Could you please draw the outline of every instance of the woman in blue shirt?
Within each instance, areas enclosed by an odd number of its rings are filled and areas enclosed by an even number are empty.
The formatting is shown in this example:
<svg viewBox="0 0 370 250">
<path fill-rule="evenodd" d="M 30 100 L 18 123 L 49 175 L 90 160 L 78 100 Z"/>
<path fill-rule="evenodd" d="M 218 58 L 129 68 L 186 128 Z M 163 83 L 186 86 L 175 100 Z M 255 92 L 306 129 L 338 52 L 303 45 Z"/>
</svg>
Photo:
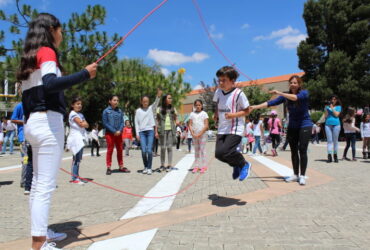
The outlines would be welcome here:
<svg viewBox="0 0 370 250">
<path fill-rule="evenodd" d="M 337 96 L 333 95 L 330 99 L 330 104 L 325 107 L 325 115 L 326 119 L 325 124 L 325 130 L 327 139 L 328 163 L 332 162 L 332 153 L 334 158 L 334 162 L 338 163 L 338 159 L 337 155 L 338 149 L 338 141 L 340 130 L 341 130 L 340 121 L 339 117 L 342 109 L 341 102 Z"/>
<path fill-rule="evenodd" d="M 287 107 L 289 112 L 289 122 L 287 136 L 291 150 L 291 157 L 294 173 L 292 176 L 285 178 L 286 182 L 298 181 L 300 185 L 306 185 L 306 179 L 305 174 L 306 172 L 308 159 L 307 156 L 307 150 L 310 138 L 311 138 L 312 122 L 308 113 L 309 107 L 308 99 L 309 95 L 308 91 L 302 89 L 302 79 L 297 75 L 292 75 L 289 80 L 289 93 L 285 93 L 275 90 L 270 91 L 271 94 L 279 96 L 275 99 L 271 100 L 258 105 L 252 106 L 252 110 L 265 108 L 278 105 L 282 103 L 287 103 Z"/>
</svg>

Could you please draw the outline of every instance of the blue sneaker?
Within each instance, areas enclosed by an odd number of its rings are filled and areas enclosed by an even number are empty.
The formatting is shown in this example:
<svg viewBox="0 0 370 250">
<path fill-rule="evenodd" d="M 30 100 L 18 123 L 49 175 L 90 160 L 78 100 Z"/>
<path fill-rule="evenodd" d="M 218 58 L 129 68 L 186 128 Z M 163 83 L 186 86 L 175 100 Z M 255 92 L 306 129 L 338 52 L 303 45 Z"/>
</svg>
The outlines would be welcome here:
<svg viewBox="0 0 370 250">
<path fill-rule="evenodd" d="M 251 170 L 252 164 L 248 162 L 241 168 L 240 173 L 239 180 L 242 181 L 247 178 L 249 177 Z"/>
<path fill-rule="evenodd" d="M 233 167 L 233 170 L 232 177 L 234 180 L 238 178 L 240 175 L 240 168 L 238 167 Z"/>
</svg>

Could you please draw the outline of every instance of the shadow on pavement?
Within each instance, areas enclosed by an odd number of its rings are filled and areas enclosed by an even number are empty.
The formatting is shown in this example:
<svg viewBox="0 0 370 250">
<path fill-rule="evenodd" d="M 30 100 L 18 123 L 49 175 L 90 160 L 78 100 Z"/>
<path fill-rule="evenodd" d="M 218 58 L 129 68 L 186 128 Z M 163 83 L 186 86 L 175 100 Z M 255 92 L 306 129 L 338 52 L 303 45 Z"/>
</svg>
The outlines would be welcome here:
<svg viewBox="0 0 370 250">
<path fill-rule="evenodd" d="M 14 181 L 1 181 L 0 184 L 0 188 L 2 186 L 9 185 L 13 184 Z"/>
<path fill-rule="evenodd" d="M 315 161 L 324 162 L 326 163 L 327 161 L 327 159 L 315 159 Z"/>
<path fill-rule="evenodd" d="M 244 201 L 242 201 L 239 199 L 231 198 L 227 197 L 219 196 L 216 194 L 212 194 L 207 198 L 210 200 L 212 200 L 212 205 L 218 206 L 221 207 L 226 207 L 234 205 L 241 206 L 245 205 L 248 203 Z"/>
<path fill-rule="evenodd" d="M 260 177 L 257 176 L 253 177 L 249 177 L 249 179 L 260 179 L 261 181 L 268 182 L 280 182 L 285 181 L 285 177 L 281 176 L 262 176 Z"/>
<path fill-rule="evenodd" d="M 79 221 L 68 221 L 70 222 L 59 223 L 50 225 L 49 228 L 57 232 L 63 232 L 67 233 L 67 237 L 64 241 L 57 242 L 57 247 L 61 248 L 66 246 L 74 242 L 83 241 L 89 238 L 92 242 L 94 238 L 100 238 L 104 236 L 109 235 L 109 232 L 103 233 L 97 235 L 85 237 L 81 237 L 81 231 L 77 228 L 83 224 Z"/>
</svg>

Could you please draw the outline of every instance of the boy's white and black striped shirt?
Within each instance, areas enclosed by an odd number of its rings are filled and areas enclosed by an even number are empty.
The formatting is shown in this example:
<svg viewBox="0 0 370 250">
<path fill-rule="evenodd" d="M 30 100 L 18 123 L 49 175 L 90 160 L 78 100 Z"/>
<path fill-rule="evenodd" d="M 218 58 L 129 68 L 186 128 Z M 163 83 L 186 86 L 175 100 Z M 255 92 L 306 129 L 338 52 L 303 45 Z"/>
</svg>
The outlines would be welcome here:
<svg viewBox="0 0 370 250">
<path fill-rule="evenodd" d="M 226 113 L 235 113 L 245 109 L 249 107 L 249 102 L 246 96 L 242 90 L 236 88 L 226 93 L 220 89 L 217 89 L 214 95 L 213 101 L 217 103 L 218 111 L 218 120 L 219 118 L 218 127 L 218 134 L 233 134 L 242 136 L 244 131 L 245 125 L 245 117 L 241 117 L 232 119 L 226 119 L 225 116 Z"/>
</svg>

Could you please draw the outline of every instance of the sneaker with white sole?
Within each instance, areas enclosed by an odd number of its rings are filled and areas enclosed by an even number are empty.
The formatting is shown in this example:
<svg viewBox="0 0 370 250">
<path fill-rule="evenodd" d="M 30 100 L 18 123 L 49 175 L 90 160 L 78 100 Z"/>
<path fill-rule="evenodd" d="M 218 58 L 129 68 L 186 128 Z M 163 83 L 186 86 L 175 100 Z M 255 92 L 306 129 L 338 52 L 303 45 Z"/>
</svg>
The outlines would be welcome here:
<svg viewBox="0 0 370 250">
<path fill-rule="evenodd" d="M 293 176 L 286 177 L 285 180 L 287 182 L 293 182 L 298 181 L 298 176 L 296 175 L 291 175 Z"/>
<path fill-rule="evenodd" d="M 56 248 L 56 243 L 52 242 L 48 243 L 46 240 L 42 246 L 41 246 L 40 250 L 61 250 L 61 248 Z M 32 248 L 31 250 L 33 250 Z"/>
<path fill-rule="evenodd" d="M 47 231 L 47 237 L 46 235 L 47 241 L 51 242 L 49 241 L 61 241 L 67 238 L 67 234 L 66 233 L 62 233 L 54 232 L 53 230 L 49 229 Z"/>
<path fill-rule="evenodd" d="M 147 174 L 148 173 L 148 169 L 146 167 L 142 172 L 143 174 Z"/>
<path fill-rule="evenodd" d="M 299 178 L 299 184 L 302 185 L 306 185 L 306 177 L 301 175 Z"/>
<path fill-rule="evenodd" d="M 151 175 L 152 173 L 152 169 L 148 169 L 147 171 L 147 175 Z"/>
</svg>

